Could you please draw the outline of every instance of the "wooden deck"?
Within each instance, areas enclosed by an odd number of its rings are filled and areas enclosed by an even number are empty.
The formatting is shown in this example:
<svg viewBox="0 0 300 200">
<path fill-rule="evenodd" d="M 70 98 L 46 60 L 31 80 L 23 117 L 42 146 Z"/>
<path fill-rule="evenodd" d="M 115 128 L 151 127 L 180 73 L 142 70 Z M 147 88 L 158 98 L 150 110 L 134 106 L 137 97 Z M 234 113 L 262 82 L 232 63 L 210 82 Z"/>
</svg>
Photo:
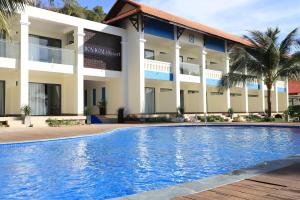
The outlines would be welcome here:
<svg viewBox="0 0 300 200">
<path fill-rule="evenodd" d="M 244 180 L 231 184 L 223 186 L 217 188 L 194 194 L 181 197 L 172 198 L 175 200 L 300 200 L 300 163 L 288 167 L 277 170 L 261 175 L 257 176 Z"/>
</svg>

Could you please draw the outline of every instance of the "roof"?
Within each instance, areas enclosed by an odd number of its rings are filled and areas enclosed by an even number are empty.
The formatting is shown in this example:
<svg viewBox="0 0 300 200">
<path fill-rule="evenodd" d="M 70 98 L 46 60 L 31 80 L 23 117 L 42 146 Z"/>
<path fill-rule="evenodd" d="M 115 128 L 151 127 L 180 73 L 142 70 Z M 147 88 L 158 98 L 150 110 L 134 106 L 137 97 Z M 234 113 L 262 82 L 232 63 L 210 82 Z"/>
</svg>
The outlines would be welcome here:
<svg viewBox="0 0 300 200">
<path fill-rule="evenodd" d="M 135 2 L 131 0 L 117 0 L 105 18 L 103 23 L 110 24 L 118 21 L 139 13 L 145 14 L 162 19 L 166 21 L 171 22 L 183 27 L 187 27 L 203 33 L 219 37 L 235 42 L 246 45 L 252 45 L 249 41 L 243 38 L 211 27 L 174 15 L 160 10 L 140 3 Z M 121 10 L 126 4 L 133 6 L 133 9 L 119 14 Z"/>
<path fill-rule="evenodd" d="M 289 81 L 289 86 L 288 84 L 289 89 L 288 87 L 289 91 L 289 94 L 300 94 L 300 81 Z"/>
</svg>

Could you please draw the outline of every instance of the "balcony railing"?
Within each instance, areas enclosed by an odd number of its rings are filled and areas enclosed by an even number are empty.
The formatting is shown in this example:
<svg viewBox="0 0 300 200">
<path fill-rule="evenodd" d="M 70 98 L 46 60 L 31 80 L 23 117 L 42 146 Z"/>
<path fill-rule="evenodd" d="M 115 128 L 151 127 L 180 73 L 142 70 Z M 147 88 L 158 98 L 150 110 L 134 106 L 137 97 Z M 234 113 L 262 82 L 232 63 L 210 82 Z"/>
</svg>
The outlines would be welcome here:
<svg viewBox="0 0 300 200">
<path fill-rule="evenodd" d="M 70 65 L 74 65 L 75 59 L 75 51 L 70 49 L 57 48 L 53 47 L 43 46 L 41 45 L 29 44 L 29 60 L 34 61 L 42 62 L 59 64 Z"/>
<path fill-rule="evenodd" d="M 277 81 L 277 87 L 282 88 L 286 88 L 286 82 L 284 81 Z"/>
<path fill-rule="evenodd" d="M 189 63 L 181 62 L 180 65 L 180 73 L 183 74 L 187 75 L 200 76 L 200 65 Z"/>
<path fill-rule="evenodd" d="M 171 73 L 171 63 L 165 62 L 154 60 L 144 59 L 144 69 L 150 71 L 163 72 L 167 73 Z"/>
<path fill-rule="evenodd" d="M 222 77 L 223 73 L 222 71 L 218 71 L 214 70 L 206 69 L 206 74 L 207 78 L 212 79 L 216 79 L 220 80 Z"/>
<path fill-rule="evenodd" d="M 0 40 L 0 57 L 11 58 L 18 58 L 19 56 L 19 52 L 20 48 L 18 47 L 20 47 L 19 43 L 13 42 L 11 42 L 7 40 Z"/>
</svg>

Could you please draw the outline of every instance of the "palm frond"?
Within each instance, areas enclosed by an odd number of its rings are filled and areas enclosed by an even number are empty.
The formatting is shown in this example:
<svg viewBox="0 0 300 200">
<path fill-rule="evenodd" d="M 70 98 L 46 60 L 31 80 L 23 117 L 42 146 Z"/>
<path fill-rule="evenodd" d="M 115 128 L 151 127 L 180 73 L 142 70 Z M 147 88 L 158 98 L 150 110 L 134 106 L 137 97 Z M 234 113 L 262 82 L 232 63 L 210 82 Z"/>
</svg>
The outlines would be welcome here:
<svg viewBox="0 0 300 200">
<path fill-rule="evenodd" d="M 9 33 L 9 29 L 8 24 L 7 22 L 9 18 L 13 16 L 16 12 L 21 11 L 25 8 L 26 5 L 32 4 L 33 0 L 0 0 L 0 30 Z"/>
<path fill-rule="evenodd" d="M 246 82 L 249 82 L 257 80 L 257 76 L 243 74 L 232 72 L 231 72 L 222 76 L 221 80 L 220 81 L 218 86 L 219 90 L 222 90 L 230 88 L 241 85 L 241 83 L 244 87 L 246 84 Z"/>
<path fill-rule="evenodd" d="M 296 37 L 298 32 L 298 28 L 296 28 L 290 32 L 284 39 L 281 43 L 280 46 L 279 50 L 280 50 L 281 59 L 284 59 L 289 55 L 293 45 L 296 43 L 297 43 Z"/>
</svg>

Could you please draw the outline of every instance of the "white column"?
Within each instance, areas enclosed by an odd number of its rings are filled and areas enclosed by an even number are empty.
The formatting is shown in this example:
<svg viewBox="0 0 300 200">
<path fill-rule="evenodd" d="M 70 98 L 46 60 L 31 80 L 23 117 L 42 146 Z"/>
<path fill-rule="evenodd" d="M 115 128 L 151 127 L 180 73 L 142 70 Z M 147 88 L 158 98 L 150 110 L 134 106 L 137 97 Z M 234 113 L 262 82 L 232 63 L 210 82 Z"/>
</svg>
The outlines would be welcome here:
<svg viewBox="0 0 300 200">
<path fill-rule="evenodd" d="M 249 108 L 248 95 L 248 84 L 247 86 L 248 82 L 246 81 L 244 88 L 244 96 L 245 100 L 244 98 L 245 102 L 245 113 L 248 113 L 249 112 Z M 247 75 L 247 69 L 245 69 L 245 75 Z"/>
<path fill-rule="evenodd" d="M 286 79 L 286 83 L 285 84 L 286 88 L 285 92 L 286 90 L 286 109 L 288 109 L 289 105 L 289 86 L 288 79 Z"/>
<path fill-rule="evenodd" d="M 227 110 L 231 108 L 230 94 L 230 90 L 229 88 L 225 90 L 226 94 L 226 106 Z M 230 69 L 230 59 L 228 55 L 226 55 L 226 64 L 225 68 L 226 66 L 225 71 L 226 69 L 225 73 L 229 73 Z"/>
<path fill-rule="evenodd" d="M 142 27 L 140 24 L 139 37 L 139 57 L 138 55 L 139 61 L 139 85 L 140 83 L 139 92 L 139 97 L 140 101 L 139 102 L 140 106 L 139 111 L 140 109 L 140 113 L 144 113 L 145 111 L 145 80 L 144 63 L 144 52 L 146 39 L 145 41 L 144 36 L 144 32 L 142 31 Z"/>
<path fill-rule="evenodd" d="M 177 108 L 180 107 L 180 58 L 180 48 L 179 43 L 177 39 L 177 29 L 175 26 L 174 31 L 174 37 L 175 35 L 174 41 L 173 58 L 173 86 L 175 97 L 175 111 L 177 111 Z"/>
<path fill-rule="evenodd" d="M 122 40 L 121 44 L 121 48 L 122 54 L 121 52 L 122 58 L 122 73 L 123 91 L 123 105 L 126 111 L 128 108 L 128 61 L 127 41 Z"/>
<path fill-rule="evenodd" d="M 261 103 L 261 109 L 264 114 L 265 111 L 265 92 L 264 79 L 265 78 L 261 77 L 260 88 Z"/>
<path fill-rule="evenodd" d="M 201 60 L 202 62 L 201 67 L 202 65 L 201 70 L 201 86 L 202 86 L 201 90 L 202 104 L 203 102 L 202 108 L 203 106 L 203 113 L 207 113 L 207 93 L 206 76 L 206 57 L 207 53 L 204 48 L 201 53 Z"/>
<path fill-rule="evenodd" d="M 29 76 L 28 63 L 29 53 L 28 55 L 29 47 L 29 26 L 30 24 L 28 19 L 28 15 L 25 10 L 21 15 L 20 26 L 21 24 L 20 31 L 20 72 L 19 76 L 20 94 L 20 107 L 25 106 L 23 105 L 28 105 L 29 101 Z"/>
<path fill-rule="evenodd" d="M 279 112 L 279 108 L 278 93 L 278 85 L 277 80 L 274 85 L 275 97 L 275 112 L 278 113 Z"/>
<path fill-rule="evenodd" d="M 75 111 L 77 115 L 83 115 L 84 113 L 84 78 L 83 74 L 84 64 L 84 36 L 85 36 L 83 27 L 77 27 L 77 28 L 74 32 L 75 45 L 76 51 L 76 60 L 75 79 L 75 92 L 76 96 L 75 99 L 76 103 L 75 104 L 76 106 Z"/>
</svg>

